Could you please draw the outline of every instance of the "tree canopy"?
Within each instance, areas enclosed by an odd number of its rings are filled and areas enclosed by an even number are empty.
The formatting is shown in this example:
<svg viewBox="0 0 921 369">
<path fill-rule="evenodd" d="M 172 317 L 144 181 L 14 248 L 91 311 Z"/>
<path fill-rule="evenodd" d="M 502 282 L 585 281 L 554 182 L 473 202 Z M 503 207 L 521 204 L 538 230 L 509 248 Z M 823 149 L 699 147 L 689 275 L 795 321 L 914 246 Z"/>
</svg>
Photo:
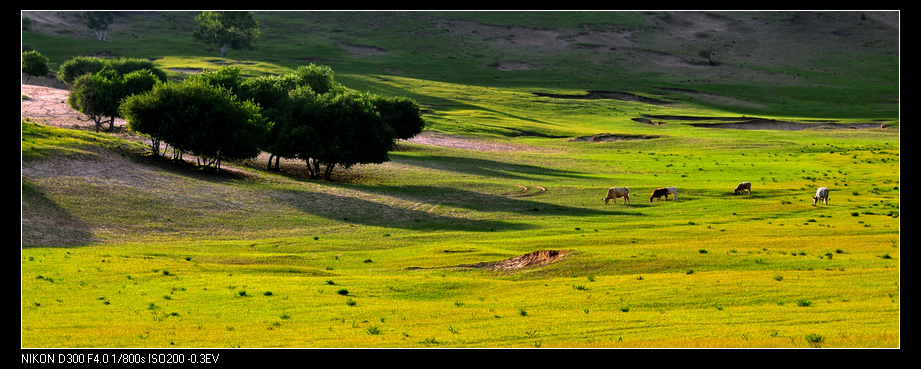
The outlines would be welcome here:
<svg viewBox="0 0 921 369">
<path fill-rule="evenodd" d="M 161 81 L 167 81 L 167 73 L 156 67 L 152 61 L 146 59 L 130 58 L 99 58 L 93 57 L 77 56 L 62 63 L 59 67 L 57 76 L 60 81 L 69 84 L 73 84 L 78 77 L 88 74 L 94 74 L 106 68 L 113 70 L 122 76 L 134 71 L 145 69 L 149 71 L 153 74 Z"/>
<path fill-rule="evenodd" d="M 49 59 L 38 52 L 39 51 L 30 50 L 22 53 L 22 73 L 27 74 L 27 82 L 32 77 L 43 77 L 48 75 L 50 71 L 49 64 Z"/>
<path fill-rule="evenodd" d="M 205 11 L 194 18 L 198 22 L 199 28 L 191 33 L 194 39 L 218 47 L 222 58 L 226 55 L 229 49 L 252 49 L 254 40 L 260 36 L 259 24 L 255 20 L 252 12 L 224 11 Z"/>
<path fill-rule="evenodd" d="M 87 74 L 77 78 L 67 101 L 69 106 L 87 116 L 94 121 L 97 133 L 102 127 L 107 117 L 109 125 L 108 130 L 114 130 L 114 119 L 119 116 L 119 107 L 123 100 L 131 95 L 144 92 L 152 89 L 154 85 L 160 82 L 158 78 L 146 69 L 137 70 L 124 75 L 119 75 L 116 71 L 107 68 L 95 74 Z"/>
<path fill-rule="evenodd" d="M 277 171 L 279 158 L 304 160 L 311 177 L 329 179 L 336 167 L 349 168 L 358 164 L 373 164 L 387 162 L 396 140 L 409 138 L 421 132 L 425 125 L 418 106 L 413 100 L 403 97 L 391 97 L 354 91 L 337 83 L 330 67 L 311 64 L 282 75 L 251 78 L 241 78 L 237 67 L 226 67 L 191 77 L 179 84 L 161 83 L 148 93 L 132 96 L 121 105 L 121 114 L 128 120 L 130 130 L 150 135 L 153 150 L 159 154 L 161 142 L 172 148 L 175 156 L 187 152 L 213 161 L 228 158 L 251 158 L 263 151 L 270 154 L 269 169 L 274 158 Z"/>
<path fill-rule="evenodd" d="M 112 12 L 104 11 L 87 11 L 82 13 L 85 23 L 85 25 L 95 33 L 97 40 L 105 41 L 107 34 L 109 25 L 113 22 L 113 16 Z"/>
<path fill-rule="evenodd" d="M 261 152 L 260 147 L 268 131 L 269 123 L 262 117 L 259 107 L 250 101 L 240 101 L 225 88 L 210 84 L 202 79 L 190 79 L 180 83 L 160 83 L 147 93 L 134 95 L 126 99 L 120 108 L 132 131 L 147 134 L 152 138 L 152 146 L 158 155 L 160 142 L 168 144 L 176 154 L 189 153 L 197 156 L 202 165 L 219 168 L 223 160 L 253 158 Z"/>
</svg>

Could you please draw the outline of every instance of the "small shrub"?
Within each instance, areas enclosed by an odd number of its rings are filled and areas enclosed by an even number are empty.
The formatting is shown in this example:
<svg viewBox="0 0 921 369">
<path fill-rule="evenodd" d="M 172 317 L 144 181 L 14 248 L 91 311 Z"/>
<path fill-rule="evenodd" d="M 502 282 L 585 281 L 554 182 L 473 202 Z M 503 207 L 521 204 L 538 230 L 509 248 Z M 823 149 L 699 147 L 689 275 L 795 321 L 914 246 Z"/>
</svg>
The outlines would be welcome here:
<svg viewBox="0 0 921 369">
<path fill-rule="evenodd" d="M 810 343 L 811 344 L 818 344 L 824 341 L 824 337 L 818 334 L 812 333 L 809 334 L 805 336 L 806 341 Z"/>
<path fill-rule="evenodd" d="M 349 294 L 349 291 L 346 289 L 341 289 L 337 291 L 337 293 L 344 296 Z"/>
<path fill-rule="evenodd" d="M 797 305 L 801 307 L 806 307 L 811 306 L 812 303 L 811 300 L 805 299 L 800 299 L 798 300 L 797 301 Z"/>
</svg>

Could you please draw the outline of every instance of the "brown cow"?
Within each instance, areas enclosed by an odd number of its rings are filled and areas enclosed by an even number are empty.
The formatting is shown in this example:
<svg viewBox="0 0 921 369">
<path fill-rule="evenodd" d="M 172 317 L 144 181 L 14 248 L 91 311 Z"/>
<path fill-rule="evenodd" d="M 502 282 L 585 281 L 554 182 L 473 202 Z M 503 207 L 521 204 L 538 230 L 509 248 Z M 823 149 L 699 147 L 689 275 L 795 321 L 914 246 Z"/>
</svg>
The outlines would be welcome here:
<svg viewBox="0 0 921 369">
<path fill-rule="evenodd" d="M 654 197 L 655 199 L 656 197 L 656 201 L 660 201 L 661 197 L 666 197 L 666 201 L 667 200 L 668 192 L 668 188 L 657 188 L 659 189 L 655 189 L 650 197 L 650 202 L 652 202 Z"/>
<path fill-rule="evenodd" d="M 629 200 L 629 188 L 625 187 L 611 187 L 608 191 L 604 199 L 605 204 L 609 204 L 608 203 L 610 199 L 614 199 L 616 205 L 616 198 L 623 198 L 625 199 L 624 203 L 626 204 Z"/>
<path fill-rule="evenodd" d="M 751 183 L 749 182 L 742 182 L 734 189 L 734 193 L 738 194 L 739 192 L 743 193 L 747 190 L 750 195 L 751 193 Z"/>
</svg>

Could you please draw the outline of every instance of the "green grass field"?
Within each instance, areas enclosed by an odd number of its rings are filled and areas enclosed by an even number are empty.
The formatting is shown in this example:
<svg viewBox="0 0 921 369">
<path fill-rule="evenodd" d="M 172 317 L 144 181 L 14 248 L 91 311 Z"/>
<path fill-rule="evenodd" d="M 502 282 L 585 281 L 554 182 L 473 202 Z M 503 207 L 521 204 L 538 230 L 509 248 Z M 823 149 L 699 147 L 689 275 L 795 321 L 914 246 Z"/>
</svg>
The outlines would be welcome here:
<svg viewBox="0 0 921 369">
<path fill-rule="evenodd" d="M 444 137 L 455 146 L 402 141 L 388 163 L 337 172 L 335 181 L 312 181 L 295 175 L 300 163 L 290 162 L 283 173 L 265 172 L 263 160 L 228 164 L 228 173 L 210 173 L 145 155 L 145 145 L 110 136 L 22 122 L 22 347 L 283 347 L 439 347 L 695 348 L 704 347 L 900 347 L 899 190 L 899 109 L 885 98 L 899 87 L 876 83 L 866 107 L 834 99 L 798 85 L 789 87 L 790 94 L 769 97 L 761 110 L 688 101 L 659 105 L 610 99 L 569 99 L 539 96 L 534 92 L 575 93 L 602 89 L 582 81 L 564 85 L 541 84 L 537 71 L 512 72 L 508 82 L 487 72 L 434 78 L 435 71 L 485 58 L 404 59 L 391 54 L 337 73 L 337 79 L 359 89 L 414 97 L 426 108 L 427 137 Z M 884 128 L 787 130 L 704 128 L 688 117 L 738 117 L 744 115 L 795 122 L 873 123 Z M 562 251 L 562 257 L 544 265 L 513 269 L 474 267 L 543 250 Z M 612 185 L 631 188 L 631 203 L 604 204 L 602 198 Z M 206 55 L 160 55 L 162 63 L 214 65 Z M 266 58 L 247 70 L 253 75 L 291 68 L 288 63 Z M 649 202 L 653 188 L 678 186 L 678 200 Z M 416 68 L 418 74 L 381 73 L 376 63 Z M 659 84 L 678 76 L 622 71 L 638 82 L 646 75 Z M 813 204 L 812 196 L 820 185 L 832 189 L 828 204 Z M 588 142 L 572 138 L 603 134 L 622 135 L 618 141 Z M 752 194 L 732 193 L 741 180 L 753 182 Z M 822 83 L 846 85 L 853 74 L 841 74 Z M 364 39 L 390 49 L 402 39 Z M 405 21 L 401 26 L 421 34 L 426 26 Z M 736 98 L 729 84 L 709 87 Z M 351 28 L 317 23 L 310 27 L 338 30 Z M 637 18 L 625 16 L 623 23 L 650 26 Z M 304 40 L 305 49 L 332 47 Z M 645 117 L 661 121 L 656 125 L 634 120 Z M 24 41 L 40 40 L 43 36 L 23 34 Z M 547 80 L 564 80 L 556 71 Z M 649 94 L 648 84 L 634 91 Z"/>
</svg>

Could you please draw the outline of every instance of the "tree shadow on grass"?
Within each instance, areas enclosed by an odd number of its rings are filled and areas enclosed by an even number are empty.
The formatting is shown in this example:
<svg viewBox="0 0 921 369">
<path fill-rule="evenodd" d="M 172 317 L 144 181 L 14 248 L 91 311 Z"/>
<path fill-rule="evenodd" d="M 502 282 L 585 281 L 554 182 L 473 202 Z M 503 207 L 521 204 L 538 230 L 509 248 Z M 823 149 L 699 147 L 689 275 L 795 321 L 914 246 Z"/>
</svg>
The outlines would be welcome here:
<svg viewBox="0 0 921 369">
<path fill-rule="evenodd" d="M 422 167 L 430 169 L 449 171 L 471 175 L 514 180 L 534 180 L 539 177 L 543 176 L 569 178 L 590 178 L 590 176 L 574 171 L 555 169 L 532 165 L 510 163 L 494 160 L 452 156 L 428 155 L 422 158 L 404 157 L 397 157 L 391 155 L 393 160 L 402 164 Z"/>
<path fill-rule="evenodd" d="M 420 203 L 408 206 L 399 206 L 387 204 L 387 198 L 376 194 L 363 198 L 359 192 L 353 196 L 320 192 L 311 192 L 296 190 L 284 190 L 269 195 L 292 206 L 303 212 L 328 219 L 369 226 L 388 227 L 417 230 L 441 230 L 478 232 L 489 231 L 534 229 L 533 225 L 490 219 L 477 219 L 439 214 L 432 210 L 439 205 Z M 371 201 L 371 197 L 380 199 L 380 201 Z"/>
<path fill-rule="evenodd" d="M 399 198 L 408 201 L 419 202 L 427 204 L 442 205 L 486 213 L 504 212 L 508 213 L 529 214 L 541 212 L 552 212 L 574 216 L 623 215 L 641 215 L 640 213 L 624 211 L 628 208 L 614 208 L 592 208 L 569 206 L 537 201 L 541 195 L 523 197 L 512 194 L 490 194 L 448 187 L 443 187 L 420 185 L 412 185 L 408 186 L 376 186 L 371 190 L 376 193 Z"/>
<path fill-rule="evenodd" d="M 88 224 L 61 207 L 47 196 L 41 188 L 30 180 L 22 178 L 22 201 L 21 244 L 22 248 L 37 247 L 76 247 L 89 245 L 98 241 L 94 236 Z"/>
</svg>

